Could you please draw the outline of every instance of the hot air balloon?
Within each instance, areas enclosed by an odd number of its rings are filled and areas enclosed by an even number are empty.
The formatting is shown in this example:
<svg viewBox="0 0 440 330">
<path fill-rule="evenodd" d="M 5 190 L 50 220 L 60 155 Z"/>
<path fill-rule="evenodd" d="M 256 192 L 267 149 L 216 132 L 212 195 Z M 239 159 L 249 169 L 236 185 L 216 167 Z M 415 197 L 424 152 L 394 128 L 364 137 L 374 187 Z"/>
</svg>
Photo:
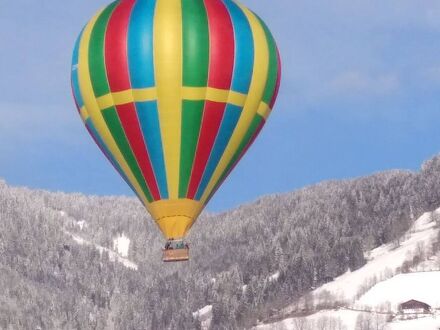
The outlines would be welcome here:
<svg viewBox="0 0 440 330">
<path fill-rule="evenodd" d="M 74 49 L 71 80 L 75 101 L 81 117 L 90 134 L 105 155 L 142 202 L 168 241 L 164 253 L 164 261 L 188 260 L 188 249 L 183 239 L 209 200 L 253 142 L 265 123 L 273 107 L 277 94 L 281 75 L 279 54 L 273 37 L 263 21 L 247 8 L 233 0 L 122 0 L 113 2 L 94 16 L 81 32 Z"/>
</svg>

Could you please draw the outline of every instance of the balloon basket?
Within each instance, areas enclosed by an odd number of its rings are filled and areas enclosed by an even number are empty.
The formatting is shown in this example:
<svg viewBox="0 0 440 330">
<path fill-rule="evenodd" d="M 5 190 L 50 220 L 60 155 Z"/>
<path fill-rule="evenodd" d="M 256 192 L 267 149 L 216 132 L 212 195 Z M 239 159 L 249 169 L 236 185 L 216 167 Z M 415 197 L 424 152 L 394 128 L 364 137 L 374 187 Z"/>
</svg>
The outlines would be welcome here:
<svg viewBox="0 0 440 330">
<path fill-rule="evenodd" d="M 163 262 L 171 262 L 188 261 L 189 259 L 189 247 L 182 239 L 174 240 L 172 239 L 167 242 L 167 243 L 164 250 L 163 248 L 163 259 L 162 257 Z"/>
<path fill-rule="evenodd" d="M 164 249 L 163 252 L 163 259 L 162 257 L 163 262 L 171 262 L 188 261 L 189 259 L 189 250 L 188 248 L 184 248 L 182 249 Z"/>
</svg>

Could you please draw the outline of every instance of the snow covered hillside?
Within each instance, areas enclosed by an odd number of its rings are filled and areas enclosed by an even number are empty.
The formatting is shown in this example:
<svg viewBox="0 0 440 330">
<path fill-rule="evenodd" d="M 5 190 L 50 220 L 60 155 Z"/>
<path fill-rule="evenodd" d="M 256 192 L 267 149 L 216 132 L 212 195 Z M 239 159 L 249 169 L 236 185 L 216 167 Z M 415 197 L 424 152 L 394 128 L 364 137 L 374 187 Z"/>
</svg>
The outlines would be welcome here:
<svg viewBox="0 0 440 330">
<path fill-rule="evenodd" d="M 70 235 L 75 242 L 81 245 L 87 245 L 92 246 L 98 250 L 100 254 L 104 253 L 104 252 L 108 253 L 108 254 L 110 261 L 114 262 L 118 262 L 122 264 L 126 267 L 134 270 L 138 270 L 138 265 L 135 263 L 109 249 L 93 243 L 86 240 L 76 235 L 71 234 L 67 232 L 65 233 L 69 235 Z"/>
<path fill-rule="evenodd" d="M 340 330 L 344 319 L 356 324 L 361 315 L 368 323 L 371 316 L 380 323 L 386 315 L 340 309 L 356 307 L 355 303 L 376 284 L 397 274 L 410 271 L 435 269 L 435 258 L 426 259 L 434 250 L 427 244 L 419 244 L 421 240 L 429 242 L 436 232 L 431 216 L 413 223 L 423 212 L 440 206 L 440 156 L 424 163 L 420 171 L 388 171 L 350 180 L 327 181 L 289 193 L 263 197 L 257 201 L 220 214 L 202 214 L 188 237 L 191 248 L 191 262 L 164 265 L 161 260 L 161 252 L 164 242 L 159 230 L 141 203 L 134 198 L 109 196 L 103 197 L 11 187 L 0 180 L 0 315 L 0 329 L 129 329 L 249 329 L 261 320 L 271 323 L 295 316 L 310 316 L 318 325 L 329 324 Z M 292 308 L 287 314 L 276 315 L 290 303 Z M 331 292 L 318 288 L 326 282 Z M 330 318 L 336 308 L 341 318 Z M 364 251 L 383 245 L 366 256 Z M 300 297 L 304 297 L 299 303 L 291 304 Z M 337 297 L 342 290 L 343 298 Z M 326 329 L 319 326 L 311 329 Z M 295 319 L 300 323 L 305 319 Z"/>
<path fill-rule="evenodd" d="M 432 221 L 431 213 L 425 213 L 416 221 L 404 240 L 397 247 L 395 242 L 381 246 L 373 250 L 367 255 L 368 263 L 363 267 L 353 272 L 348 272 L 331 282 L 324 285 L 313 292 L 314 297 L 319 297 L 324 292 L 328 292 L 340 301 L 352 302 L 360 292 L 363 285 L 368 285 L 368 281 L 378 280 L 392 276 L 393 273 L 400 268 L 407 258 L 412 256 L 422 244 L 426 247 L 433 243 L 437 236 L 438 230 L 434 221 Z M 436 212 L 440 212 L 439 208 Z"/>
<path fill-rule="evenodd" d="M 347 272 L 333 281 L 316 289 L 308 296 L 282 310 L 279 314 L 280 319 L 284 315 L 295 315 L 302 311 L 302 317 L 290 317 L 278 322 L 260 325 L 255 328 L 260 330 L 273 329 L 309 330 L 314 329 L 337 329 L 354 330 L 359 328 L 359 324 L 366 323 L 375 325 L 374 329 L 393 330 L 437 330 L 440 326 L 440 256 L 432 253 L 432 246 L 437 243 L 439 228 L 435 220 L 440 213 L 440 208 L 435 211 L 423 214 L 420 218 L 415 221 L 412 227 L 400 241 L 381 246 L 367 253 L 368 263 L 363 267 L 353 272 Z M 398 306 L 402 303 L 413 299 L 429 304 L 432 308 L 433 314 L 414 320 L 399 320 L 395 317 L 398 312 Z M 308 313 L 304 313 L 307 304 L 315 304 L 315 310 Z M 410 273 L 401 273 L 403 269 Z M 361 329 L 372 329 L 367 326 Z M 409 261 L 416 264 L 408 265 Z"/>
<path fill-rule="evenodd" d="M 404 321 L 399 321 L 388 324 L 384 330 L 436 330 L 440 329 L 440 315 L 436 315 L 436 316 L 417 319 Z"/>
<path fill-rule="evenodd" d="M 133 270 L 138 270 L 138 265 L 127 258 L 130 244 L 130 240 L 125 234 L 121 234 L 113 240 L 113 251 L 110 249 L 102 246 L 98 244 L 92 242 L 80 236 L 69 231 L 64 229 L 63 231 L 65 234 L 73 239 L 73 241 L 80 245 L 85 245 L 94 247 L 102 255 L 104 252 L 108 254 L 110 261 L 120 263 L 126 267 Z M 50 212 L 58 213 L 61 217 L 62 221 L 67 225 L 73 226 L 73 228 L 79 228 L 82 232 L 87 226 L 87 222 L 84 220 L 78 220 L 70 215 L 66 211 L 60 210 L 58 211 L 52 208 L 45 209 Z"/>
<path fill-rule="evenodd" d="M 432 272 L 421 272 L 397 275 L 390 279 L 377 284 L 359 299 L 356 303 L 356 307 L 360 309 L 365 308 L 370 308 L 373 310 L 380 310 L 382 306 L 390 304 L 391 311 L 398 312 L 398 305 L 403 302 L 413 299 L 424 302 L 437 309 L 440 309 L 440 271 L 434 271 Z"/>
<path fill-rule="evenodd" d="M 254 330 L 345 330 L 435 330 L 440 329 L 440 314 L 436 313 L 432 315 L 410 320 L 400 321 L 399 320 L 388 322 L 386 315 L 372 312 L 362 312 L 342 309 L 340 310 L 331 310 L 321 311 L 306 317 L 294 318 L 290 318 L 276 323 L 264 325 L 260 325 L 254 328 Z"/>
</svg>

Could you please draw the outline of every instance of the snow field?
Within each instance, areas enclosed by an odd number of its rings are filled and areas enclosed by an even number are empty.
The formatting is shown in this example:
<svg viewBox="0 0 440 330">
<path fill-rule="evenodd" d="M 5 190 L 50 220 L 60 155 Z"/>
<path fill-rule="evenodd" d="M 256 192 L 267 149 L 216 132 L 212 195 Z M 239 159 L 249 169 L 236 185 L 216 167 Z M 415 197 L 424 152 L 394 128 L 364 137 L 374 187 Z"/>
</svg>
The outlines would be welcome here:
<svg viewBox="0 0 440 330">
<path fill-rule="evenodd" d="M 384 330 L 436 330 L 440 329 L 440 315 L 428 317 L 411 320 L 394 322 L 387 325 Z"/>
<path fill-rule="evenodd" d="M 440 326 L 440 314 L 413 320 L 392 322 L 385 325 L 384 321 L 387 314 L 374 313 L 384 308 L 396 312 L 399 304 L 411 299 L 420 300 L 431 305 L 435 309 L 440 309 L 440 271 L 410 273 L 393 276 L 398 268 L 409 258 L 413 256 L 415 251 L 423 244 L 426 248 L 435 241 L 439 230 L 433 220 L 431 212 L 427 212 L 415 221 L 412 227 L 403 238 L 399 244 L 391 243 L 378 247 L 367 254 L 367 264 L 354 272 L 349 271 L 330 282 L 313 291 L 315 304 L 320 303 L 320 297 L 330 296 L 338 301 L 343 301 L 354 309 L 340 308 L 333 310 L 324 310 L 303 318 L 290 318 L 271 324 L 261 324 L 254 328 L 259 330 L 280 329 L 286 330 L 309 329 L 319 329 L 319 322 L 334 322 L 336 329 L 355 330 L 357 320 L 360 314 L 365 317 L 369 317 L 377 322 L 381 322 L 383 330 L 438 330 Z M 421 264 L 421 269 L 438 269 L 438 256 Z M 286 315 L 296 310 L 299 304 L 295 303 L 285 308 L 280 315 Z M 359 297 L 361 288 L 366 288 L 366 292 Z M 308 325 L 301 328 L 301 322 Z M 440 213 L 440 209 L 436 209 L 435 213 Z M 364 312 L 353 309 L 365 310 Z"/>
<path fill-rule="evenodd" d="M 204 330 L 208 330 L 210 327 L 212 321 L 213 313 L 213 307 L 212 305 L 208 305 L 193 313 L 193 317 L 201 322 L 201 329 Z"/>
<path fill-rule="evenodd" d="M 383 305 L 388 302 L 391 304 L 391 308 L 393 312 L 397 312 L 400 303 L 413 299 L 424 302 L 435 308 L 440 308 L 440 272 L 426 272 L 418 273 L 400 274 L 388 280 L 378 283 L 359 299 L 356 303 L 356 307 L 368 306 L 374 310 L 378 310 Z"/>
<path fill-rule="evenodd" d="M 375 277 L 379 280 L 384 277 L 390 277 L 403 263 L 417 248 L 418 243 L 423 242 L 426 246 L 431 243 L 436 239 L 438 231 L 435 222 L 431 221 L 430 213 L 425 213 L 415 222 L 413 226 L 407 234 L 407 237 L 396 249 L 393 243 L 386 244 L 371 251 L 368 257 L 369 260 L 365 266 L 353 272 L 349 271 L 341 276 L 313 291 L 314 296 L 318 297 L 322 292 L 327 291 L 340 300 L 350 302 L 354 302 L 361 286 L 370 279 Z M 439 209 L 434 212 L 440 212 Z"/>
<path fill-rule="evenodd" d="M 123 257 L 128 257 L 130 242 L 130 240 L 123 232 L 120 236 L 116 237 L 113 241 L 113 248 L 117 253 Z"/>
<path fill-rule="evenodd" d="M 116 252 L 112 251 L 112 250 L 88 241 L 83 238 L 68 231 L 64 229 L 64 233 L 72 238 L 77 244 L 82 245 L 92 246 L 98 250 L 101 254 L 104 252 L 108 253 L 110 261 L 115 262 L 121 263 L 126 267 L 134 270 L 138 270 L 138 265 L 126 258 L 128 255 L 130 240 L 125 234 L 122 234 L 113 240 L 113 248 Z M 77 221 L 76 219 L 68 215 L 65 211 L 61 210 L 57 211 L 51 208 L 48 209 L 57 213 L 76 227 L 78 227 L 82 230 L 87 227 L 87 222 L 84 220 Z"/>
<path fill-rule="evenodd" d="M 307 330 L 326 329 L 349 330 L 355 330 L 359 315 L 366 317 L 371 317 L 374 329 L 389 330 L 438 330 L 440 327 L 440 315 L 429 316 L 407 321 L 397 321 L 389 323 L 385 323 L 385 316 L 379 314 L 359 312 L 348 310 L 329 310 L 319 312 L 304 318 L 290 318 L 276 323 L 260 325 L 252 329 L 259 330 Z"/>
<path fill-rule="evenodd" d="M 309 316 L 302 318 L 289 318 L 276 323 L 259 325 L 254 328 L 256 330 L 298 330 L 296 329 L 313 330 L 319 328 L 319 323 L 328 325 L 326 326 L 335 325 L 332 329 L 351 330 L 355 329 L 357 319 L 360 312 L 348 310 L 327 310 L 325 311 L 321 311 Z"/>
<path fill-rule="evenodd" d="M 126 267 L 134 270 L 138 270 L 138 265 L 135 263 L 127 259 L 120 256 L 120 255 L 109 249 L 93 243 L 73 234 L 66 232 L 66 234 L 70 235 L 75 242 L 80 245 L 86 245 L 95 247 L 100 253 L 107 252 L 109 256 L 110 261 L 114 262 L 118 262 L 122 264 Z"/>
</svg>

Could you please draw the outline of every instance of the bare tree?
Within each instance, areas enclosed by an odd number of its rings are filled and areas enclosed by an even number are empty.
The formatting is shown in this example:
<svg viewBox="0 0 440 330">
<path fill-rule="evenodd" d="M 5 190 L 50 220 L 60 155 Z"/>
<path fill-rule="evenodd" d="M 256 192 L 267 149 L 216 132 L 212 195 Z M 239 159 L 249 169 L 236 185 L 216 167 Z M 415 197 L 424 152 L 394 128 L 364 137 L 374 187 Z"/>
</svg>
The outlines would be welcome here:
<svg viewBox="0 0 440 330">
<path fill-rule="evenodd" d="M 355 329 L 358 330 L 373 330 L 372 325 L 372 320 L 370 314 L 362 313 L 360 313 L 357 318 L 356 321 L 356 325 Z"/>
<path fill-rule="evenodd" d="M 309 292 L 311 293 L 306 294 L 304 298 L 304 307 L 305 311 L 310 311 L 314 310 L 315 306 L 315 301 L 313 293 Z"/>
<path fill-rule="evenodd" d="M 374 313 L 373 320 L 373 330 L 382 330 L 385 328 L 386 324 L 386 317 L 387 316 L 376 313 Z"/>
<path fill-rule="evenodd" d="M 331 319 L 327 316 L 320 316 L 315 322 L 315 327 L 313 327 L 317 330 L 333 330 L 331 327 Z"/>
<path fill-rule="evenodd" d="M 333 308 L 335 303 L 335 298 L 331 292 L 327 290 L 323 290 L 321 291 L 320 291 L 315 300 L 316 308 L 319 309 L 326 309 Z"/>
<path fill-rule="evenodd" d="M 300 317 L 302 318 L 294 318 L 292 324 L 293 322 L 293 329 L 296 330 L 312 330 L 310 322 L 304 317 Z"/>
</svg>

